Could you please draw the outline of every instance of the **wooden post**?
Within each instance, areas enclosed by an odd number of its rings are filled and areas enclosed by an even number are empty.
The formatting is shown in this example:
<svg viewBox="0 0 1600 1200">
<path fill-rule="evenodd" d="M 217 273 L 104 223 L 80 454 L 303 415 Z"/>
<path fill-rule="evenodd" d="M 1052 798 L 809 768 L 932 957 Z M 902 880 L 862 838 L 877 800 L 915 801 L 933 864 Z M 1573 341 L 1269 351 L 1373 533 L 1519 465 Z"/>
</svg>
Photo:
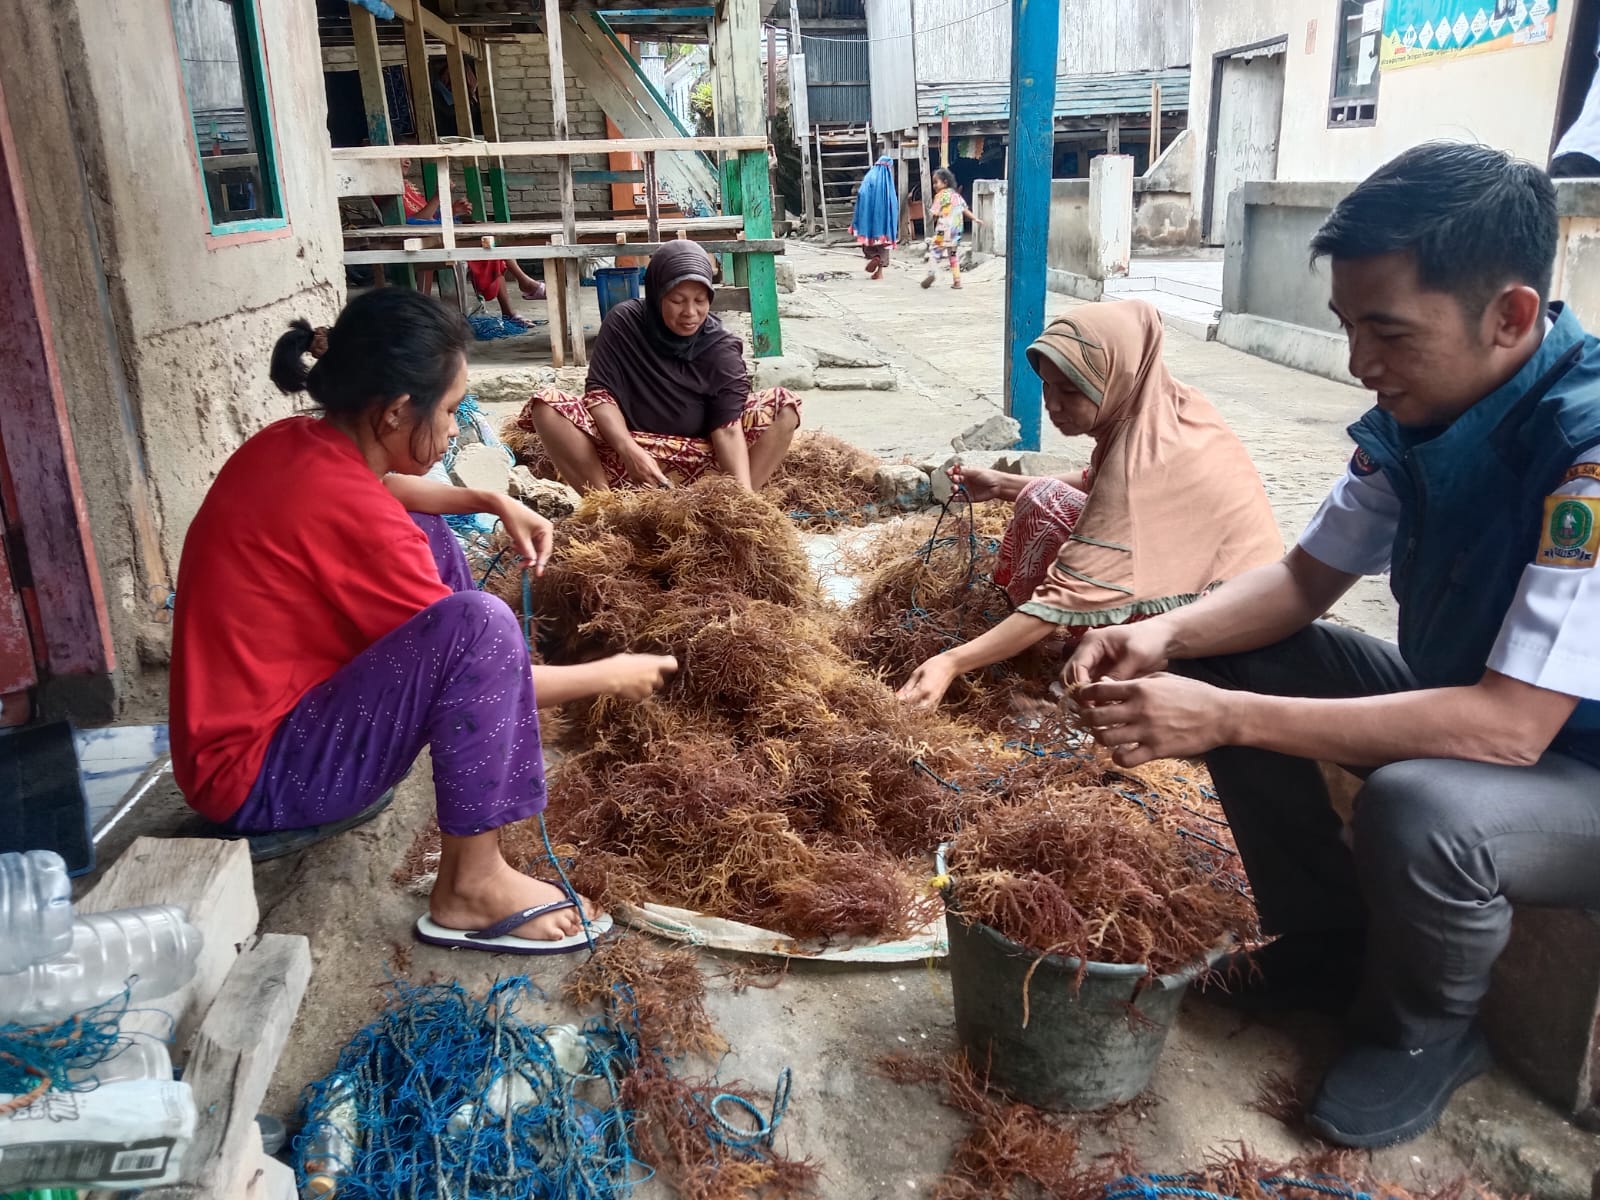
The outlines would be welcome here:
<svg viewBox="0 0 1600 1200">
<path fill-rule="evenodd" d="M 547 293 L 547 306 L 551 343 L 551 359 L 553 367 L 560 368 L 565 366 L 567 341 L 566 326 L 566 276 L 562 259 L 545 259 L 545 277 Z M 564 244 L 565 238 L 560 234 L 551 236 L 551 245 Z"/>
<path fill-rule="evenodd" d="M 726 77 L 731 85 L 733 134 L 759 135 L 763 129 L 759 51 L 761 30 L 758 0 L 723 0 L 715 24 L 725 29 L 721 43 L 730 53 Z M 753 352 L 758 358 L 783 354 L 779 321 L 774 257 L 770 253 L 737 254 L 735 280 L 750 289 Z M 765 149 L 738 153 L 741 207 L 744 218 L 744 239 L 769 240 L 773 232 L 772 193 L 768 158 Z"/>
<path fill-rule="evenodd" d="M 655 151 L 644 152 L 643 159 L 645 201 L 647 228 L 647 240 L 652 243 L 659 242 L 659 195 L 657 179 Z"/>
<path fill-rule="evenodd" d="M 372 12 L 356 4 L 349 4 L 355 53 L 367 123 L 368 142 L 372 145 L 388 145 L 393 143 L 381 62 L 375 18 Z"/>
<path fill-rule="evenodd" d="M 1021 447 L 1034 450 L 1040 447 L 1042 428 L 1042 387 L 1026 358 L 1026 348 L 1043 329 L 1053 147 L 1053 119 L 1060 4 L 1021 0 L 1012 6 L 1012 37 L 1007 185 L 1007 239 L 1005 381 L 1006 411 L 1021 425 Z"/>
<path fill-rule="evenodd" d="M 826 190 L 827 182 L 823 164 L 821 145 L 822 141 L 820 127 L 815 134 L 814 147 L 816 158 L 816 168 L 822 214 L 823 229 L 825 233 L 831 232 L 829 218 Z"/>
<path fill-rule="evenodd" d="M 492 46 L 485 41 L 477 71 L 478 98 L 483 126 L 482 133 L 486 141 L 497 142 L 501 140 L 498 124 L 498 114 L 493 79 Z M 510 221 L 509 195 L 503 160 L 494 157 L 488 170 L 489 190 L 494 219 L 500 221 Z"/>
<path fill-rule="evenodd" d="M 471 138 L 475 132 L 472 119 L 471 104 L 472 92 L 468 85 L 464 49 L 459 39 L 447 45 L 447 59 L 452 97 L 453 97 L 458 137 Z M 487 220 L 487 214 L 480 172 L 475 164 L 467 163 L 463 168 L 465 189 L 472 208 L 473 220 L 480 222 Z"/>
<path fill-rule="evenodd" d="M 765 38 L 766 68 L 766 94 L 767 134 L 769 142 L 775 142 L 774 125 L 777 110 L 776 67 L 776 50 L 775 27 L 771 25 L 764 26 Z"/>
<path fill-rule="evenodd" d="M 565 142 L 569 136 L 569 121 L 567 105 L 560 5 L 558 0 L 545 0 L 545 28 L 550 67 L 552 100 L 552 139 Z M 576 259 L 549 260 L 561 277 L 564 309 L 563 320 L 575 365 L 586 365 L 587 359 L 581 316 L 578 264 Z M 562 155 L 557 158 L 563 243 L 576 246 L 575 203 L 571 156 Z"/>
<path fill-rule="evenodd" d="M 901 244 L 911 241 L 910 201 L 909 196 L 910 172 L 910 163 L 906 155 L 906 141 L 903 133 L 895 134 L 896 177 L 897 181 L 899 217 L 897 231 L 897 239 Z"/>
<path fill-rule="evenodd" d="M 935 191 L 930 168 L 929 141 L 927 126 L 918 122 L 918 148 L 919 170 L 924 214 L 923 221 L 923 234 L 925 239 L 931 239 L 930 212 Z"/>
<path fill-rule="evenodd" d="M 375 146 L 393 144 L 392 128 L 389 117 L 375 17 L 369 10 L 353 3 L 349 5 L 354 46 L 367 120 L 368 143 Z M 386 225 L 404 225 L 405 213 L 399 197 L 384 197 L 378 203 L 382 219 Z M 410 264 L 399 264 L 392 268 L 393 278 L 404 286 L 415 286 L 415 275 Z"/>
<path fill-rule="evenodd" d="M 419 19 L 403 21 L 409 92 L 413 111 L 418 143 L 423 146 L 438 143 L 436 116 L 433 105 L 429 63 L 423 26 Z M 437 195 L 437 162 L 424 159 L 421 164 L 425 194 L 431 198 Z"/>
<path fill-rule="evenodd" d="M 1111 154 L 1120 154 L 1120 116 L 1116 114 L 1110 114 L 1107 120 L 1106 144 L 1107 152 Z"/>
<path fill-rule="evenodd" d="M 1154 164 L 1161 154 L 1162 129 L 1161 87 L 1159 82 L 1152 82 L 1152 92 L 1148 160 L 1147 167 Z"/>
</svg>

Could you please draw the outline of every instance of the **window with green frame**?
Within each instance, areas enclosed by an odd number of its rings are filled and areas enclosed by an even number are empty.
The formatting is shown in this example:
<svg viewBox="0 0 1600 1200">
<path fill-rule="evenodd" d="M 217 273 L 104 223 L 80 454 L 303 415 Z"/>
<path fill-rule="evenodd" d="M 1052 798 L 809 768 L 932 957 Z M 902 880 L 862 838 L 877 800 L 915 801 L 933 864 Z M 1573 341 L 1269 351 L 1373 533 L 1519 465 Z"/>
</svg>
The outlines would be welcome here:
<svg viewBox="0 0 1600 1200">
<path fill-rule="evenodd" d="M 256 0 L 170 0 L 188 110 L 212 233 L 222 235 L 279 228 L 286 224 Z"/>
</svg>

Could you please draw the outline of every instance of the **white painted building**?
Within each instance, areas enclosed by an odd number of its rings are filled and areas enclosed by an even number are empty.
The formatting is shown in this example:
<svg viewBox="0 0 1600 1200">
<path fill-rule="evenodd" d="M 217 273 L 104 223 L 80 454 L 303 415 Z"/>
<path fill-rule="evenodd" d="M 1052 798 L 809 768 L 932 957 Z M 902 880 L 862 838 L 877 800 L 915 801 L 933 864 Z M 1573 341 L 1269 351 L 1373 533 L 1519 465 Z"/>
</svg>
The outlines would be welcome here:
<svg viewBox="0 0 1600 1200">
<path fill-rule="evenodd" d="M 1574 119 L 1594 74 L 1598 5 L 1569 0 L 1359 0 L 1194 0 L 1190 126 L 1197 136 L 1206 240 L 1222 244 L 1229 192 L 1246 181 L 1357 181 L 1406 148 L 1433 139 L 1477 140 L 1545 165 L 1560 131 Z"/>
</svg>

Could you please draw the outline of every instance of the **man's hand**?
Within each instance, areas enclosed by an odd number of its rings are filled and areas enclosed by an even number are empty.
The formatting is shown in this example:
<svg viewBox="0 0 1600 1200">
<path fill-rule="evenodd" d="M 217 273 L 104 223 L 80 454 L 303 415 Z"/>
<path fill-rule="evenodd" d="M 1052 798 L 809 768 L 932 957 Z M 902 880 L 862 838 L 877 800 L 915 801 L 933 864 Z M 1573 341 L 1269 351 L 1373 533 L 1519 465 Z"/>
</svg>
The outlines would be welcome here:
<svg viewBox="0 0 1600 1200">
<path fill-rule="evenodd" d="M 1123 767 L 1133 767 L 1157 758 L 1197 756 L 1234 741 L 1232 693 L 1178 675 L 1156 674 L 1146 678 L 1086 684 L 1077 691 L 1076 702 L 1096 740 L 1112 752 L 1114 760 Z"/>
<path fill-rule="evenodd" d="M 550 521 L 509 496 L 508 501 L 496 513 L 514 549 L 526 569 L 532 569 L 536 575 L 542 575 L 552 553 L 554 528 Z"/>
<path fill-rule="evenodd" d="M 1083 638 L 1062 671 L 1062 681 L 1072 690 L 1096 680 L 1109 679 L 1127 680 L 1147 676 L 1167 669 L 1168 655 L 1165 635 L 1157 620 L 1091 630 Z"/>
<path fill-rule="evenodd" d="M 917 667 L 909 679 L 897 692 L 897 698 L 917 709 L 929 710 L 936 709 L 958 673 L 948 656 L 941 654 L 930 658 Z"/>
<path fill-rule="evenodd" d="M 679 665 L 675 657 L 639 654 L 619 654 L 603 660 L 598 664 L 605 668 L 605 692 L 629 700 L 643 700 L 665 685 L 669 677 L 678 670 Z"/>
</svg>

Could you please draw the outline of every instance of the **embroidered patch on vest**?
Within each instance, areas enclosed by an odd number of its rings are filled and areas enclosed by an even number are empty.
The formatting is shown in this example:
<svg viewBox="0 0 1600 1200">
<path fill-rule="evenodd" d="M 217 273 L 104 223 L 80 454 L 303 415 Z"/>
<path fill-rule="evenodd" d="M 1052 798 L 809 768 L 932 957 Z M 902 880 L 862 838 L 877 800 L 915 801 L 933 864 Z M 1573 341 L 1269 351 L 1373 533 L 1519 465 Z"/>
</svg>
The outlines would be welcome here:
<svg viewBox="0 0 1600 1200">
<path fill-rule="evenodd" d="M 1352 474 L 1358 477 L 1366 477 L 1372 475 L 1379 469 L 1377 465 L 1364 449 L 1357 447 L 1350 462 L 1349 468 Z"/>
<path fill-rule="evenodd" d="M 1545 499 L 1544 522 L 1540 545 L 1535 560 L 1537 565 L 1570 568 L 1593 568 L 1600 550 L 1600 499 L 1586 497 L 1550 496 Z"/>
<path fill-rule="evenodd" d="M 1600 463 L 1577 463 L 1569 468 L 1563 476 L 1561 481 L 1562 485 L 1581 479 L 1588 479 L 1600 481 Z"/>
</svg>

